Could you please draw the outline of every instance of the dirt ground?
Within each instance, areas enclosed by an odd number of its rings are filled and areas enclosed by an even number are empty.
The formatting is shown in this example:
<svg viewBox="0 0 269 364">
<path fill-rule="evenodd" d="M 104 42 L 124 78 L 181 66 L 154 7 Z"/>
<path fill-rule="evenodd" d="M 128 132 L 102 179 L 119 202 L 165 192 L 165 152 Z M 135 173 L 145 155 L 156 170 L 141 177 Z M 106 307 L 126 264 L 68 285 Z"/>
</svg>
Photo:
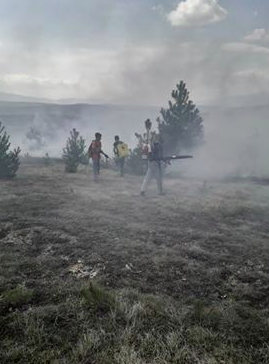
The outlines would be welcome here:
<svg viewBox="0 0 269 364">
<path fill-rule="evenodd" d="M 114 171 L 102 170 L 100 184 L 93 183 L 90 171 L 83 168 L 76 174 L 66 174 L 60 164 L 44 167 L 34 163 L 22 163 L 18 176 L 13 181 L 0 181 L 0 294 L 19 285 L 36 291 L 36 302 L 51 302 L 53 288 L 67 285 L 70 280 L 77 282 L 97 281 L 104 286 L 116 290 L 130 288 L 142 293 L 188 302 L 197 299 L 210 303 L 223 304 L 234 302 L 262 311 L 269 305 L 269 185 L 258 180 L 248 181 L 207 181 L 186 179 L 168 175 L 165 179 L 166 196 L 158 196 L 154 180 L 145 198 L 138 196 L 142 177 L 127 175 L 121 179 Z"/>
</svg>

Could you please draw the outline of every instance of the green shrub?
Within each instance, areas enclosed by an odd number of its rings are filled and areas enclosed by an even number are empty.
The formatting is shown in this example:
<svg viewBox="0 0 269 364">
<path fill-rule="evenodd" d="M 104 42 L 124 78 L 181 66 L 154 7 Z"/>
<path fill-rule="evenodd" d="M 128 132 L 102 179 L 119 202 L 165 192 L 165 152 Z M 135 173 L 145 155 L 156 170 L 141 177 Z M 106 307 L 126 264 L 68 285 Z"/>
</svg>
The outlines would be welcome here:
<svg viewBox="0 0 269 364">
<path fill-rule="evenodd" d="M 116 305 L 115 298 L 113 294 L 94 284 L 90 284 L 89 286 L 82 288 L 81 293 L 81 295 L 83 299 L 84 304 L 90 308 L 91 309 L 95 311 L 107 312 L 112 310 L 115 309 Z"/>
<path fill-rule="evenodd" d="M 79 132 L 74 128 L 73 129 L 70 133 L 70 136 L 67 141 L 66 146 L 63 150 L 63 159 L 65 163 L 65 168 L 66 172 L 71 173 L 76 173 L 78 168 L 79 164 L 84 163 L 85 159 L 85 151 L 86 145 L 85 140 L 81 137 L 83 136 L 79 136 Z"/>
<path fill-rule="evenodd" d="M 23 286 L 19 286 L 15 288 L 5 291 L 2 295 L 1 299 L 5 307 L 10 308 L 18 308 L 26 304 L 30 303 L 33 298 L 33 291 L 30 290 Z"/>
<path fill-rule="evenodd" d="M 20 148 L 17 148 L 12 151 L 9 151 L 10 145 L 9 138 L 10 138 L 7 134 L 4 127 L 0 121 L 0 178 L 11 178 L 15 176 L 19 167 L 20 164 L 19 159 Z"/>
</svg>

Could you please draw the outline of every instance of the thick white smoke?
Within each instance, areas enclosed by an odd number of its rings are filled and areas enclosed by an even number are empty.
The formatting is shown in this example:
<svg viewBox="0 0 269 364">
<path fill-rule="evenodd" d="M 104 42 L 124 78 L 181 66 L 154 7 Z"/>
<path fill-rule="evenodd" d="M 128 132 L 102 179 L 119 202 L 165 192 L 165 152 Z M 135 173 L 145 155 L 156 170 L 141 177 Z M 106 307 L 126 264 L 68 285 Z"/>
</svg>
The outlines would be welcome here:
<svg viewBox="0 0 269 364">
<path fill-rule="evenodd" d="M 186 175 L 205 179 L 212 178 L 220 178 L 232 176 L 237 176 L 244 177 L 255 176 L 260 177 L 269 176 L 269 165 L 268 161 L 269 147 L 268 139 L 269 131 L 269 125 L 267 119 L 269 107 L 261 106 L 260 107 L 238 108 L 222 110 L 217 108 L 205 114 L 205 143 L 194 152 L 195 158 L 189 163 L 184 165 L 183 169 Z"/>
</svg>

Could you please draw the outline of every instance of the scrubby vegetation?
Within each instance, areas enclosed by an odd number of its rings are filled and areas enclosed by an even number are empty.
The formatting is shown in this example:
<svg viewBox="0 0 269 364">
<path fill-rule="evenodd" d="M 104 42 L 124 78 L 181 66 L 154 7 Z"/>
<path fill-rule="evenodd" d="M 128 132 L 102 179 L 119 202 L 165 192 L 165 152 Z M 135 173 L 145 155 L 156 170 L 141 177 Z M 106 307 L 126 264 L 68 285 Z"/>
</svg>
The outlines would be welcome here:
<svg viewBox="0 0 269 364">
<path fill-rule="evenodd" d="M 222 304 L 210 304 L 199 301 L 195 302 L 177 301 L 163 297 L 144 295 L 132 290 L 118 290 L 112 292 L 100 286 L 93 284 L 83 286 L 69 283 L 64 289 L 58 287 L 58 294 L 51 292 L 51 299 L 44 295 L 35 300 L 29 301 L 32 296 L 17 289 L 15 302 L 6 300 L 10 293 L 3 291 L 7 313 L 1 319 L 1 349 L 0 358 L 2 364 L 25 363 L 66 363 L 70 364 L 87 363 L 123 363 L 127 364 L 154 363 L 192 364 L 211 363 L 267 363 L 269 358 L 269 338 L 268 309 L 262 312 L 233 302 Z"/>
<path fill-rule="evenodd" d="M 8 136 L 4 126 L 3 126 L 1 122 L 0 123 L 0 178 L 11 178 L 15 176 L 18 170 L 20 162 L 19 163 L 19 158 L 20 148 L 14 149 L 13 151 L 9 151 L 10 147 L 10 143 L 9 141 L 10 137 Z"/>
<path fill-rule="evenodd" d="M 45 146 L 45 142 L 41 132 L 36 126 L 31 126 L 28 130 L 26 134 L 27 143 L 30 150 L 36 151 L 41 149 Z"/>
<path fill-rule="evenodd" d="M 67 141 L 66 146 L 63 151 L 63 159 L 65 164 L 65 168 L 66 172 L 71 173 L 76 173 L 78 168 L 79 164 L 85 164 L 86 155 L 85 151 L 86 147 L 86 143 L 84 139 L 80 136 L 78 131 L 74 128 L 73 128 Z"/>
<path fill-rule="evenodd" d="M 44 157 L 43 158 L 43 162 L 44 166 L 48 167 L 49 166 L 52 164 L 52 160 L 49 155 L 49 153 L 46 153 Z"/>
</svg>

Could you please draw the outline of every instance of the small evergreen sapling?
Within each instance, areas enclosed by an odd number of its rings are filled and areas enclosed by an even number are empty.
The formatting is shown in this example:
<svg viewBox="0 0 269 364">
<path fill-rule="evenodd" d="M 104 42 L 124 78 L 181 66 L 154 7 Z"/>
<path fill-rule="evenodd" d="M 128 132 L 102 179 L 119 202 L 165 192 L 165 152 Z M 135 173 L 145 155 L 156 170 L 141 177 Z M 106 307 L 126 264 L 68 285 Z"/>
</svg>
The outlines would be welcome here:
<svg viewBox="0 0 269 364">
<path fill-rule="evenodd" d="M 12 151 L 9 151 L 10 145 L 9 138 L 11 137 L 6 134 L 5 127 L 4 127 L 0 121 L 0 178 L 11 178 L 15 176 L 20 164 L 19 159 L 20 148 L 17 148 Z"/>
<path fill-rule="evenodd" d="M 66 172 L 71 173 L 76 173 L 79 164 L 84 162 L 85 156 L 85 151 L 86 145 L 85 140 L 81 137 L 83 136 L 79 136 L 79 132 L 74 128 L 73 128 L 67 141 L 66 146 L 63 150 L 63 159 L 65 163 L 65 168 Z"/>
<path fill-rule="evenodd" d="M 41 132 L 34 126 L 31 126 L 26 134 L 26 137 L 29 143 L 29 146 L 30 150 L 39 150 L 43 148 L 45 144 L 45 142 L 43 139 Z"/>
<path fill-rule="evenodd" d="M 180 149 L 189 150 L 201 143 L 203 139 L 203 120 L 197 107 L 189 98 L 189 91 L 188 91 L 185 83 L 182 81 L 176 85 L 176 90 L 173 90 L 171 95 L 173 100 L 169 101 L 169 105 L 168 109 L 162 108 L 160 112 L 162 116 L 157 118 L 159 133 L 161 134 L 164 141 L 164 149 L 166 154 L 170 154 L 179 153 Z"/>
<path fill-rule="evenodd" d="M 49 155 L 49 153 L 46 153 L 44 157 L 43 156 L 43 160 L 44 166 L 48 167 L 49 166 L 52 164 L 52 161 Z"/>
</svg>

